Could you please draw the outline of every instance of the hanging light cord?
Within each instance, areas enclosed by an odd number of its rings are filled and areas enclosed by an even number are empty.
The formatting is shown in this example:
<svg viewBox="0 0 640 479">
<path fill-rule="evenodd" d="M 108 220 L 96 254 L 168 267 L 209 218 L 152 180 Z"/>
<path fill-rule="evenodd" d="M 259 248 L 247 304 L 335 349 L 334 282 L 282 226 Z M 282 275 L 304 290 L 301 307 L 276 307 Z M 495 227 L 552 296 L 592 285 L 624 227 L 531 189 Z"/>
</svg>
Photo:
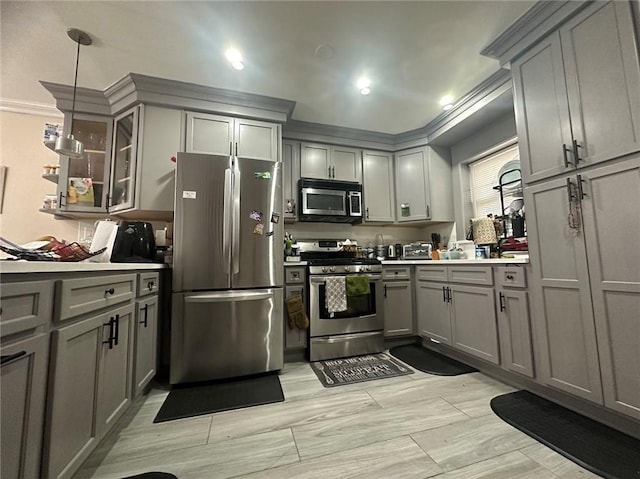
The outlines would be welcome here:
<svg viewBox="0 0 640 479">
<path fill-rule="evenodd" d="M 77 80 L 78 74 L 79 59 L 80 43 L 80 39 L 77 42 L 77 49 L 76 62 L 75 73 L 73 93 L 72 107 L 71 126 L 71 134 L 73 134 L 74 118 L 75 109 L 76 95 Z"/>
</svg>

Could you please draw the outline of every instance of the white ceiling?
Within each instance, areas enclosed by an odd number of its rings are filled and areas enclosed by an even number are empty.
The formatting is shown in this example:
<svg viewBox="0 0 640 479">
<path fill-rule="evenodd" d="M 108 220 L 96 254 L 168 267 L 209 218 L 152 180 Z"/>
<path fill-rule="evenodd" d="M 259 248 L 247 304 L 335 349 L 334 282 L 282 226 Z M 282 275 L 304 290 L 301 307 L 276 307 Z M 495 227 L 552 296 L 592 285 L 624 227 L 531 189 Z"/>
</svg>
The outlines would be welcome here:
<svg viewBox="0 0 640 479">
<path fill-rule="evenodd" d="M 101 90 L 131 72 L 286 99 L 296 101 L 293 119 L 394 134 L 422 127 L 440 113 L 439 99 L 447 93 L 459 98 L 500 68 L 497 61 L 480 56 L 479 51 L 506 28 L 535 2 L 531 1 L 492 1 L 336 2 L 297 1 L 291 2 L 125 1 L 29 2 L 0 1 L 1 33 L 0 98 L 54 105 L 53 98 L 37 81 L 73 84 L 76 46 L 66 35 L 67 26 L 88 31 L 95 43 L 81 48 L 78 85 Z M 242 72 L 231 69 L 222 52 L 230 44 L 242 50 L 246 66 Z M 361 96 L 353 83 L 364 72 L 372 79 L 372 94 Z M 319 44 L 331 45 L 334 53 L 330 59 L 319 58 L 314 53 Z"/>
</svg>

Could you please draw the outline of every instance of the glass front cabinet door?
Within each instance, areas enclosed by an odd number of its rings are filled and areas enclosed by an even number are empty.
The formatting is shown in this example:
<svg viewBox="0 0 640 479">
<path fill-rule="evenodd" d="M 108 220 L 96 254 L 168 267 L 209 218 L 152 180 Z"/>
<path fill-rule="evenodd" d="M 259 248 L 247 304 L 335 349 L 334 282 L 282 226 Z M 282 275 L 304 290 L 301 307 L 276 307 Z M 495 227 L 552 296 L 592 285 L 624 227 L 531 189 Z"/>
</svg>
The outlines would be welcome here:
<svg viewBox="0 0 640 479">
<path fill-rule="evenodd" d="M 60 156 L 61 165 L 58 183 L 58 207 L 61 211 L 96 213 L 107 212 L 107 199 L 110 164 L 113 120 L 109 117 L 104 117 L 80 114 L 75 114 L 72 129 L 70 116 L 65 116 L 65 134 L 71 129 L 75 138 L 84 143 L 84 153 L 82 158 L 76 159 Z"/>
<path fill-rule="evenodd" d="M 109 211 L 113 212 L 133 208 L 134 197 L 136 164 L 136 148 L 138 132 L 138 119 L 139 111 L 138 107 L 134 107 L 115 118 L 114 125 L 113 156 L 111 175 L 111 186 L 109 196 Z"/>
</svg>

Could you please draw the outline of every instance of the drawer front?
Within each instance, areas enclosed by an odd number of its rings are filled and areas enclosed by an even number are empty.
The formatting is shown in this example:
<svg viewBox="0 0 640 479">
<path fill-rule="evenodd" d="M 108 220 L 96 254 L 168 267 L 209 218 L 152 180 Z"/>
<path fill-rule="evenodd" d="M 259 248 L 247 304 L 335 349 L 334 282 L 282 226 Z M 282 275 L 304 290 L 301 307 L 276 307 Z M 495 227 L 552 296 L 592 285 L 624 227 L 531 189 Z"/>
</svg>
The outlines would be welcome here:
<svg viewBox="0 0 640 479">
<path fill-rule="evenodd" d="M 411 275 L 410 267 L 386 267 L 386 265 L 383 269 L 383 279 L 386 280 L 400 279 L 405 280 L 410 279 Z"/>
<path fill-rule="evenodd" d="M 461 283 L 483 285 L 493 285 L 493 275 L 491 266 L 484 267 L 470 266 L 466 267 L 461 265 L 459 266 L 453 266 L 449 268 L 449 281 L 453 283 Z"/>
<path fill-rule="evenodd" d="M 156 272 L 150 272 L 146 273 L 138 273 L 137 292 L 137 297 L 141 297 L 149 294 L 153 294 L 158 292 L 159 288 L 159 283 L 160 273 Z"/>
<path fill-rule="evenodd" d="M 285 283 L 304 283 L 305 279 L 305 267 L 285 267 Z"/>
<path fill-rule="evenodd" d="M 59 298 L 57 303 L 56 320 L 63 320 L 123 302 L 129 301 L 134 297 L 136 290 L 136 273 L 132 274 L 95 277 L 59 280 L 57 285 Z"/>
<path fill-rule="evenodd" d="M 418 280 L 437 281 L 448 281 L 448 272 L 446 266 L 431 266 L 427 267 L 416 267 L 416 276 Z"/>
<path fill-rule="evenodd" d="M 8 283 L 2 284 L 0 299 L 0 332 L 3 337 L 34 328 L 46 323 L 51 317 L 52 309 L 53 281 L 38 281 L 34 282 Z"/>
<path fill-rule="evenodd" d="M 526 288 L 526 270 L 524 267 L 514 266 L 501 266 L 497 268 L 497 273 L 496 283 L 501 286 L 507 287 Z"/>
</svg>

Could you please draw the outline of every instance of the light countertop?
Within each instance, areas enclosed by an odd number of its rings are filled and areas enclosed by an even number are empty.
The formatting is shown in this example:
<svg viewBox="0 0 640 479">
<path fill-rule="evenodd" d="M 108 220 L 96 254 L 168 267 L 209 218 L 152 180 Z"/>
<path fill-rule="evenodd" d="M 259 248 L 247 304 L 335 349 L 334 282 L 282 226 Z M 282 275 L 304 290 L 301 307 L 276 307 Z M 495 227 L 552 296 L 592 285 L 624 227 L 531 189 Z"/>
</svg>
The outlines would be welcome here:
<svg viewBox="0 0 640 479">
<path fill-rule="evenodd" d="M 168 265 L 161 263 L 105 263 L 87 262 L 83 261 L 79 262 L 60 262 L 38 261 L 0 261 L 0 274 L 15 273 L 46 273 L 69 272 L 119 271 L 122 270 L 160 270 L 168 267 Z"/>
<path fill-rule="evenodd" d="M 515 258 L 483 259 L 468 259 L 446 260 L 382 260 L 382 265 L 427 265 L 431 264 L 446 265 L 454 265 L 458 264 L 473 265 L 513 264 L 528 264 L 529 260 L 528 257 L 522 258 Z"/>
<path fill-rule="evenodd" d="M 305 266 L 308 264 L 307 261 L 301 261 L 297 262 L 284 262 L 284 266 L 286 267 L 297 266 Z"/>
</svg>

